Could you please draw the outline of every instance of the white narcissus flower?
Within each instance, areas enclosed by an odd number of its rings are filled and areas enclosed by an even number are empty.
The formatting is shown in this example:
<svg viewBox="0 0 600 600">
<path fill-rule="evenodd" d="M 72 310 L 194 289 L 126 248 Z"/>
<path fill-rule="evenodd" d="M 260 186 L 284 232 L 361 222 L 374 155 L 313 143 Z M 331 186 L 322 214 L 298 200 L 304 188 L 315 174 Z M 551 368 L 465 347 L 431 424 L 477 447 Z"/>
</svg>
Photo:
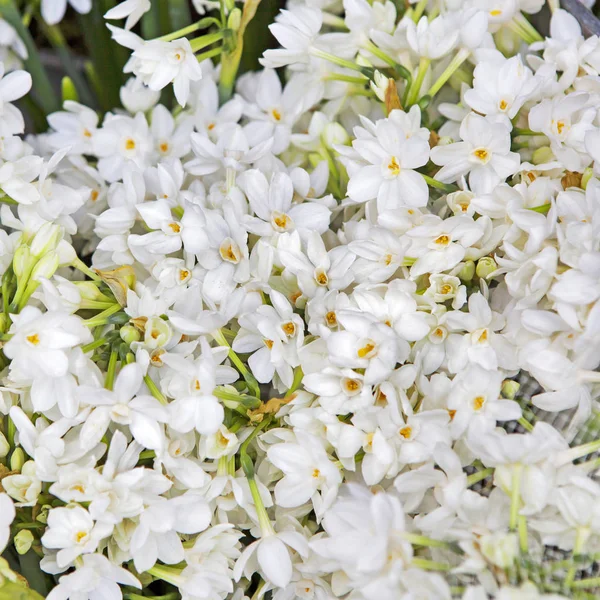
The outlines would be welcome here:
<svg viewBox="0 0 600 600">
<path fill-rule="evenodd" d="M 359 160 L 352 160 L 349 164 L 350 180 L 348 186 L 348 195 L 354 202 L 364 202 L 377 198 L 378 211 L 391 210 L 404 206 L 413 207 L 426 206 L 428 199 L 428 187 L 423 178 L 415 169 L 424 166 L 429 158 L 428 130 L 422 129 L 412 130 L 412 120 L 420 121 L 420 111 L 418 107 L 413 107 L 408 115 L 402 111 L 396 110 L 392 111 L 387 119 L 381 119 L 374 124 L 363 118 L 363 128 L 355 128 L 355 134 L 357 138 L 352 144 Z"/>
<path fill-rule="evenodd" d="M 134 438 L 145 447 L 157 450 L 163 447 L 164 441 L 164 434 L 159 423 L 168 422 L 168 410 L 153 397 L 149 395 L 136 395 L 140 389 L 143 377 L 141 369 L 135 362 L 124 367 L 116 378 L 113 390 L 83 386 L 79 387 L 82 402 L 94 407 L 84 424 L 82 428 L 80 443 L 84 449 L 88 450 L 101 440 L 111 422 L 120 425 L 125 425 L 129 427 Z"/>
<path fill-rule="evenodd" d="M 436 179 L 445 183 L 457 181 L 461 177 L 468 175 L 470 188 L 476 193 L 480 194 L 492 192 L 493 188 L 515 173 L 519 167 L 520 159 L 518 154 L 510 151 L 511 138 L 509 129 L 503 124 L 494 122 L 474 113 L 471 113 L 464 118 L 460 128 L 460 136 L 462 141 L 444 146 L 437 146 L 431 150 L 431 158 L 434 163 L 443 167 L 436 175 Z"/>
<path fill-rule="evenodd" d="M 91 10 L 92 4 L 92 0 L 42 0 L 41 9 L 41 13 L 44 20 L 48 25 L 54 25 L 60 22 L 64 17 L 67 7 L 67 2 L 78 12 L 82 14 L 86 14 Z"/>
<path fill-rule="evenodd" d="M 11 533 L 10 530 L 10 526 L 16 515 L 14 504 L 10 497 L 5 493 L 1 493 L 0 496 L 1 519 L 0 528 L 0 548 L 3 552 L 9 541 Z"/>
<path fill-rule="evenodd" d="M 150 0 L 124 0 L 124 1 L 110 9 L 105 13 L 104 18 L 109 19 L 121 19 L 126 18 L 125 28 L 129 30 L 133 28 L 146 12 L 150 11 L 151 5 Z"/>
<path fill-rule="evenodd" d="M 70 566 L 80 555 L 95 552 L 101 540 L 111 533 L 113 526 L 107 523 L 95 523 L 88 511 L 80 506 L 54 508 L 48 514 L 48 527 L 42 538 L 42 542 L 46 548 L 58 550 L 56 560 L 59 568 L 63 569 Z"/>
</svg>

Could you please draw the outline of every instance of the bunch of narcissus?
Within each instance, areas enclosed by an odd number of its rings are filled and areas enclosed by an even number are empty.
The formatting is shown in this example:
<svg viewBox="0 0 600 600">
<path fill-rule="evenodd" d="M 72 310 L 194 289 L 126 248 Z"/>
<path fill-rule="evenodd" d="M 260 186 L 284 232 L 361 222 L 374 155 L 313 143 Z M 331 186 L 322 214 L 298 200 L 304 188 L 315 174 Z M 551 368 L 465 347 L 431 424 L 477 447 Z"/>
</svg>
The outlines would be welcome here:
<svg viewBox="0 0 600 600">
<path fill-rule="evenodd" d="M 126 50 L 121 103 L 105 113 L 83 99 L 87 83 L 106 93 L 93 65 L 63 81 L 63 107 L 44 115 L 44 75 L 25 25 L 33 16 L 56 43 L 67 0 L 43 0 L 20 15 L 13 0 L 0 0 L 0 53 L 4 65 L 0 88 L 0 278 L 0 464 L 0 599 L 97 600 L 450 600 L 598 598 L 600 582 L 595 566 L 600 554 L 600 439 L 594 436 L 600 408 L 600 39 L 584 37 L 576 19 L 552 3 L 549 36 L 542 37 L 529 20 L 544 4 L 542 0 L 343 0 L 291 0 L 269 26 L 278 46 L 261 55 L 262 70 L 238 73 L 251 39 L 246 30 L 261 13 L 260 0 L 196 0 L 188 12 L 189 22 L 158 37 L 143 35 L 168 6 L 166 0 L 70 0 L 66 18 L 84 19 L 107 4 L 113 56 Z M 24 118 L 13 102 L 20 99 L 34 119 L 47 118 L 45 132 L 24 137 Z M 540 392 L 530 398 L 519 389 L 524 376 L 533 379 Z M 555 428 L 547 420 L 559 413 L 566 426 Z"/>
</svg>

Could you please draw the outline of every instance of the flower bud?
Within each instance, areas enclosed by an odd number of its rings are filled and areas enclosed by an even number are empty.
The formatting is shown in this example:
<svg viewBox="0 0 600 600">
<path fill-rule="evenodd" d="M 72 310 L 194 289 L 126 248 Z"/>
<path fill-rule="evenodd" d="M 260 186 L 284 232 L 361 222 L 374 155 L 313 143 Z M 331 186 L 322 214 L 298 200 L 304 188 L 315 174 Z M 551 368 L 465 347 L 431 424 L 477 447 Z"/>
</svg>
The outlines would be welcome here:
<svg viewBox="0 0 600 600">
<path fill-rule="evenodd" d="M 42 506 L 41 510 L 37 516 L 36 516 L 35 520 L 43 524 L 46 524 L 49 511 L 52 509 L 52 506 L 47 504 Z"/>
<path fill-rule="evenodd" d="M 108 302 L 112 302 L 112 299 L 101 292 L 98 288 L 98 283 L 91 281 L 76 281 L 72 282 L 78 289 L 81 299 L 84 300 Z"/>
<path fill-rule="evenodd" d="M 521 386 L 517 381 L 507 379 L 503 382 L 501 390 L 502 396 L 507 399 L 513 400 L 516 396 Z"/>
<path fill-rule="evenodd" d="M 21 245 L 16 249 L 14 254 L 12 263 L 14 272 L 17 278 L 18 278 L 25 272 L 29 269 L 29 265 L 32 260 L 31 253 L 29 247 L 25 245 Z"/>
<path fill-rule="evenodd" d="M 31 254 L 37 258 L 41 257 L 50 251 L 56 249 L 62 237 L 62 228 L 58 225 L 51 223 L 46 223 L 40 227 L 30 244 Z"/>
<path fill-rule="evenodd" d="M 377 69 L 374 73 L 373 81 L 370 82 L 370 87 L 377 97 L 381 102 L 385 102 L 386 91 L 388 86 L 388 77 L 387 77 L 379 71 Z"/>
<path fill-rule="evenodd" d="M 545 163 L 550 162 L 554 159 L 554 155 L 551 150 L 549 146 L 543 146 L 534 151 L 532 158 L 532 163 L 536 165 Z"/>
<path fill-rule="evenodd" d="M 454 141 L 451 137 L 447 136 L 441 136 L 437 141 L 436 147 L 437 146 L 443 146 L 448 145 L 454 143 Z"/>
<path fill-rule="evenodd" d="M 581 181 L 581 186 L 583 190 L 587 189 L 587 185 L 590 180 L 593 176 L 593 170 L 590 166 L 584 170 L 584 172 Z"/>
<path fill-rule="evenodd" d="M 68 242 L 63 239 L 59 241 L 56 251 L 57 250 L 59 261 L 60 266 L 67 266 L 72 264 L 76 260 L 77 256 L 76 252 L 72 245 Z"/>
<path fill-rule="evenodd" d="M 12 471 L 16 471 L 20 472 L 25 462 L 25 456 L 21 447 L 17 447 L 14 451 L 11 457 L 10 462 L 10 467 Z"/>
<path fill-rule="evenodd" d="M 239 29 L 241 21 L 241 16 L 242 14 L 240 8 L 233 8 L 227 20 L 227 27 L 235 32 Z"/>
<path fill-rule="evenodd" d="M 8 454 L 10 451 L 10 445 L 4 434 L 0 431 L 0 458 L 5 458 Z"/>
<path fill-rule="evenodd" d="M 15 535 L 14 540 L 14 544 L 18 554 L 23 555 L 27 553 L 30 550 L 35 538 L 32 533 L 28 530 L 21 530 Z"/>
<path fill-rule="evenodd" d="M 141 338 L 140 332 L 134 326 L 130 325 L 126 325 L 120 328 L 119 334 L 122 340 L 128 344 L 139 341 Z"/>
<path fill-rule="evenodd" d="M 503 569 L 510 567 L 514 562 L 519 552 L 518 537 L 513 533 L 496 532 L 496 533 L 485 535 L 480 538 L 480 543 L 481 553 L 493 564 Z"/>
<path fill-rule="evenodd" d="M 483 279 L 487 279 L 491 274 L 497 270 L 498 266 L 496 262 L 493 258 L 485 256 L 479 259 L 477 263 L 476 270 L 476 275 Z"/>
<path fill-rule="evenodd" d="M 472 280 L 475 274 L 475 265 L 473 261 L 468 260 L 463 263 L 461 270 L 456 275 L 464 282 L 468 282 Z"/>
<path fill-rule="evenodd" d="M 30 277 L 32 281 L 39 281 L 40 278 L 50 279 L 56 271 L 59 265 L 58 253 L 55 251 L 50 251 L 41 258 L 35 266 Z"/>
<path fill-rule="evenodd" d="M 76 88 L 71 78 L 67 76 L 63 76 L 61 84 L 62 96 L 63 103 L 66 101 L 70 101 L 79 102 L 79 96 Z"/>
<path fill-rule="evenodd" d="M 331 149 L 335 144 L 344 145 L 350 140 L 347 131 L 338 123 L 330 123 L 325 126 L 322 135 L 322 139 L 325 146 Z"/>
</svg>

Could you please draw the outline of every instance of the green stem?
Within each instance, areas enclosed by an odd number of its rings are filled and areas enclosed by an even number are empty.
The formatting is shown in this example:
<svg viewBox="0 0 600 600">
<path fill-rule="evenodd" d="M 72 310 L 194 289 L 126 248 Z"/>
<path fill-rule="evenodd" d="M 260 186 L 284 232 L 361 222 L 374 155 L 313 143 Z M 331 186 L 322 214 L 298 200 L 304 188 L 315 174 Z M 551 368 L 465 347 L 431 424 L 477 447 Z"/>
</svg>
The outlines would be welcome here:
<svg viewBox="0 0 600 600">
<path fill-rule="evenodd" d="M 369 80 L 363 76 L 359 77 L 355 77 L 341 74 L 332 74 L 326 76 L 324 80 L 331 81 L 338 81 L 350 83 L 359 85 L 363 86 L 368 83 Z"/>
<path fill-rule="evenodd" d="M 429 0 L 419 0 L 419 1 L 415 7 L 414 6 L 414 11 L 412 15 L 412 20 L 416 23 L 418 22 L 423 14 L 426 7 L 427 7 L 428 1 Z"/>
<path fill-rule="evenodd" d="M 534 430 L 534 426 L 528 421 L 523 417 L 522 417 L 518 419 L 518 422 L 526 431 L 531 432 Z"/>
<path fill-rule="evenodd" d="M 154 577 L 176 586 L 180 585 L 181 581 L 181 571 L 183 570 L 156 564 L 155 566 L 147 570 L 147 573 L 151 574 Z"/>
<path fill-rule="evenodd" d="M 198 62 L 201 62 L 207 59 L 212 58 L 213 58 L 220 55 L 221 54 L 223 50 L 222 46 L 218 46 L 218 47 L 196 55 Z"/>
<path fill-rule="evenodd" d="M 493 474 L 495 468 L 487 468 L 472 474 L 467 477 L 467 487 L 469 487 L 476 484 Z"/>
<path fill-rule="evenodd" d="M 431 547 L 448 548 L 450 545 L 446 542 L 419 535 L 406 532 L 402 532 L 401 537 L 412 544 L 415 545 L 427 547 Z"/>
<path fill-rule="evenodd" d="M 105 344 L 108 341 L 104 338 L 100 338 L 81 347 L 82 352 L 85 354 L 98 348 Z"/>
<path fill-rule="evenodd" d="M 587 537 L 587 532 L 583 527 L 578 527 L 576 531 L 576 536 L 574 544 L 572 556 L 574 557 L 579 555 L 582 551 L 586 541 Z M 565 578 L 565 585 L 568 587 L 572 585 L 574 581 L 577 570 L 577 566 L 573 564 L 569 569 Z"/>
<path fill-rule="evenodd" d="M 187 36 L 189 34 L 202 29 L 205 25 L 204 19 L 199 21 L 188 26 L 166 35 L 160 36 L 159 40 L 167 42 Z"/>
<path fill-rule="evenodd" d="M 105 388 L 108 390 L 112 390 L 113 388 L 116 371 L 116 367 L 118 358 L 118 351 L 114 349 L 111 352 L 107 369 L 105 381 Z"/>
<path fill-rule="evenodd" d="M 227 51 L 222 53 L 221 60 L 221 70 L 219 80 L 219 95 L 221 103 L 224 103 L 231 98 L 233 91 L 242 55 L 244 42 L 244 34 L 248 25 L 254 17 L 260 4 L 261 0 L 246 0 L 243 9 L 239 28 L 227 46 Z"/>
<path fill-rule="evenodd" d="M 247 384 L 249 389 L 255 397 L 260 398 L 260 388 L 258 383 L 252 374 L 248 370 L 241 360 L 233 350 L 220 330 L 217 330 L 211 334 L 217 343 L 221 346 L 229 348 L 228 356 L 232 362 L 240 372 Z"/>
<path fill-rule="evenodd" d="M 415 79 L 412 83 L 408 94 L 407 101 L 407 105 L 409 106 L 413 105 L 416 101 L 419 95 L 424 79 L 429 68 L 430 63 L 430 59 L 425 57 L 421 57 L 418 70 L 417 75 Z"/>
<path fill-rule="evenodd" d="M 522 470 L 522 464 L 515 464 L 513 467 L 511 493 L 510 497 L 511 499 L 510 508 L 509 527 L 512 531 L 516 530 L 519 515 L 520 501 L 520 490 Z"/>
<path fill-rule="evenodd" d="M 315 48 L 311 48 L 310 52 L 314 57 L 321 58 L 339 66 L 352 70 L 360 72 L 364 74 L 364 67 L 362 67 L 356 63 L 345 59 L 340 58 L 334 55 L 324 51 Z"/>
<path fill-rule="evenodd" d="M 298 389 L 302 382 L 304 373 L 300 366 L 295 369 L 294 374 L 294 378 L 292 384 L 287 393 L 288 396 L 294 393 Z"/>
<path fill-rule="evenodd" d="M 145 375 L 143 379 L 145 383 L 154 398 L 155 397 L 162 405 L 168 405 L 168 401 L 166 398 L 158 388 L 154 382 L 149 375 Z"/>
<path fill-rule="evenodd" d="M 419 558 L 412 558 L 411 564 L 416 567 L 426 570 L 441 571 L 448 571 L 452 568 L 449 565 L 442 563 Z"/>
<path fill-rule="evenodd" d="M 431 177 L 421 173 L 422 177 L 424 178 L 426 182 L 429 186 L 442 191 L 446 193 L 451 193 L 459 190 L 458 186 L 451 184 L 446 184 L 439 181 Z"/>
<path fill-rule="evenodd" d="M 522 553 L 528 553 L 528 543 L 527 526 L 526 517 L 522 515 L 519 515 L 518 520 L 518 529 L 520 548 Z"/>
<path fill-rule="evenodd" d="M 211 33 L 192 39 L 190 42 L 192 49 L 195 52 L 212 44 L 224 38 L 224 31 L 219 31 Z"/>
<path fill-rule="evenodd" d="M 596 577 L 592 578 L 581 579 L 576 581 L 572 581 L 569 586 L 569 587 L 577 589 L 591 588 L 600 587 L 600 577 Z M 593 596 L 596 598 L 598 596 Z"/>
<path fill-rule="evenodd" d="M 429 89 L 426 94 L 427 95 L 433 98 L 461 65 L 470 55 L 470 51 L 462 47 L 453 58 L 450 63 L 436 81 Z"/>
<path fill-rule="evenodd" d="M 551 207 L 551 203 L 547 203 L 539 206 L 534 207 L 530 207 L 529 210 L 542 214 L 547 214 Z"/>
<path fill-rule="evenodd" d="M 106 324 L 108 317 L 122 309 L 118 303 L 109 308 L 103 311 L 97 315 L 89 319 L 83 321 L 86 326 L 90 327 L 94 327 Z"/>
<path fill-rule="evenodd" d="M 71 266 L 87 275 L 91 279 L 98 282 L 102 281 L 101 277 L 84 263 L 79 257 L 76 257 L 74 261 L 72 262 Z"/>
</svg>

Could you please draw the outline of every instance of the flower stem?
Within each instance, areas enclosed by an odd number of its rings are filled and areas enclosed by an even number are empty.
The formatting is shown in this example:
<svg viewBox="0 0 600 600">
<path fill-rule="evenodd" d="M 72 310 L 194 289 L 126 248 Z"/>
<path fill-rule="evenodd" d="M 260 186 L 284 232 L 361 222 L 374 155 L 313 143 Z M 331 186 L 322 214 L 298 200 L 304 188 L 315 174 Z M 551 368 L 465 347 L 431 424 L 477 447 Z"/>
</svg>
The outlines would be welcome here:
<svg viewBox="0 0 600 600">
<path fill-rule="evenodd" d="M 222 346 L 229 348 L 228 355 L 230 359 L 242 375 L 247 384 L 249 389 L 256 398 L 260 398 L 260 388 L 258 383 L 252 374 L 248 370 L 241 360 L 233 350 L 220 330 L 216 330 L 211 334 L 217 343 Z"/>
<path fill-rule="evenodd" d="M 97 315 L 89 319 L 83 321 L 86 326 L 90 327 L 94 327 L 105 324 L 110 316 L 121 310 L 121 306 L 118 304 L 114 304 L 112 307 L 108 308 Z"/>
<path fill-rule="evenodd" d="M 429 89 L 426 94 L 433 98 L 454 73 L 470 55 L 470 50 L 463 48 L 461 48 L 443 72 Z"/>
<path fill-rule="evenodd" d="M 154 382 L 149 375 L 145 375 L 143 379 L 146 385 L 154 398 L 156 398 L 161 404 L 166 405 L 168 404 L 168 400 L 166 398 L 158 388 Z"/>
<path fill-rule="evenodd" d="M 472 474 L 467 477 L 467 487 L 469 487 L 476 484 L 483 480 L 489 476 L 494 473 L 494 468 L 487 468 Z"/>
<path fill-rule="evenodd" d="M 201 36 L 190 41 L 191 46 L 193 51 L 196 52 L 201 49 L 206 47 L 222 39 L 224 35 L 224 31 L 217 31 L 212 33 Z"/>
<path fill-rule="evenodd" d="M 91 269 L 78 257 L 76 257 L 72 263 L 71 266 L 87 275 L 91 279 L 98 282 L 102 281 L 101 277 L 100 277 Z"/>
<path fill-rule="evenodd" d="M 451 193 L 459 190 L 458 186 L 451 184 L 446 184 L 439 181 L 431 177 L 421 173 L 422 177 L 424 178 L 426 182 L 429 186 L 442 191 L 446 193 Z"/>
<path fill-rule="evenodd" d="M 118 350 L 114 349 L 111 352 L 107 369 L 105 383 L 105 388 L 112 391 L 114 382 L 116 370 L 116 366 L 118 358 Z"/>
<path fill-rule="evenodd" d="M 426 570 L 441 571 L 449 571 L 451 567 L 446 564 L 425 559 L 417 558 L 412 558 L 411 564 L 416 567 Z"/>
<path fill-rule="evenodd" d="M 510 513 L 509 522 L 509 527 L 512 531 L 516 530 L 519 515 L 520 501 L 520 491 L 522 468 L 522 464 L 515 464 L 513 467 L 511 493 Z"/>
<path fill-rule="evenodd" d="M 99 339 L 89 343 L 81 347 L 82 352 L 85 354 L 98 348 L 105 344 L 107 340 L 104 338 L 99 338 Z"/>
<path fill-rule="evenodd" d="M 420 91 L 426 74 L 430 64 L 430 59 L 425 57 L 421 57 L 418 70 L 417 75 L 415 79 L 412 83 L 408 94 L 407 101 L 407 106 L 413 105 L 416 101 L 418 97 Z"/>
</svg>

